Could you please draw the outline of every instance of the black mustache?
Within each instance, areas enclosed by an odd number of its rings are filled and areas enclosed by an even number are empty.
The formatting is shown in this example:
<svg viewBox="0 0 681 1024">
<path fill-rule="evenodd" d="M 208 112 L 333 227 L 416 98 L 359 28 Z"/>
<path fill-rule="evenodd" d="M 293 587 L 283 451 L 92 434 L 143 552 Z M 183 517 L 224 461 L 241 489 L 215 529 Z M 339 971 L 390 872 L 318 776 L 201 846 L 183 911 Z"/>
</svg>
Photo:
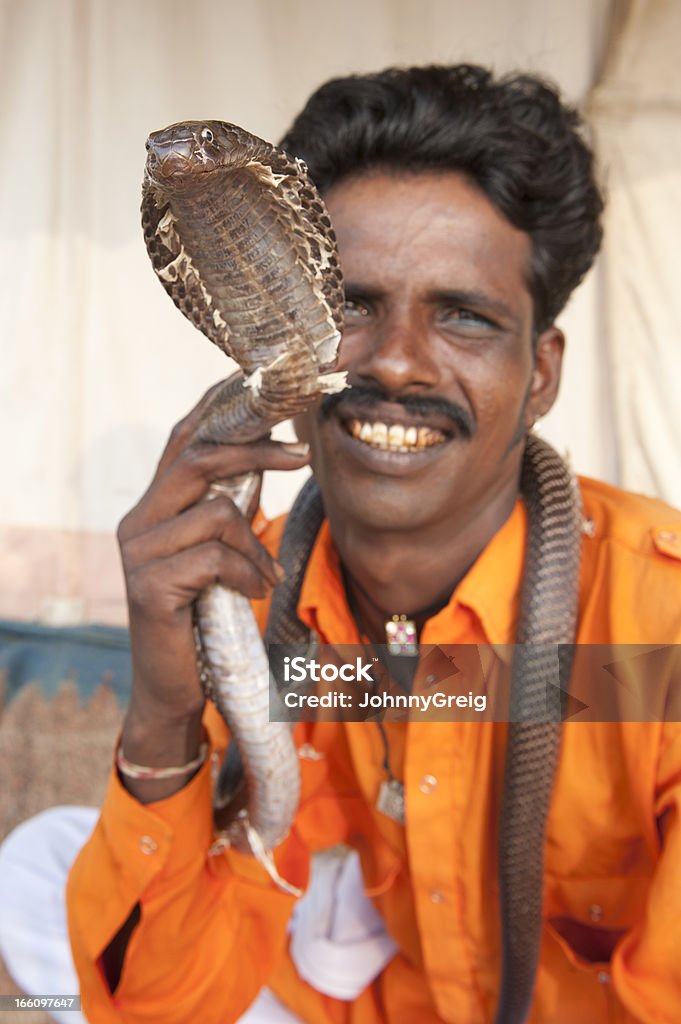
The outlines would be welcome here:
<svg viewBox="0 0 681 1024">
<path fill-rule="evenodd" d="M 353 384 L 350 389 L 337 393 L 328 395 L 323 398 L 319 408 L 321 419 L 327 419 L 340 407 L 342 413 L 344 403 L 350 403 L 353 411 L 362 410 L 369 412 L 379 403 L 388 402 L 402 406 L 406 411 L 414 413 L 427 419 L 431 416 L 445 416 L 451 421 L 457 434 L 469 441 L 475 432 L 475 421 L 471 413 L 459 404 L 438 396 L 409 395 L 399 396 L 388 395 L 379 388 Z M 367 420 L 376 418 L 368 415 Z"/>
</svg>

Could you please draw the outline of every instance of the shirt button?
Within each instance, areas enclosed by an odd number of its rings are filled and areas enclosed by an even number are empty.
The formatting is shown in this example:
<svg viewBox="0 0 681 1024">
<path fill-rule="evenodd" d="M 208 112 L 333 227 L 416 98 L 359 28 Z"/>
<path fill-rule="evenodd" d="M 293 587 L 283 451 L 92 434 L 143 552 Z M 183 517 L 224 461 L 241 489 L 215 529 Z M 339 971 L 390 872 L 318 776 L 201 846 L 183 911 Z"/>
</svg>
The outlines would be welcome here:
<svg viewBox="0 0 681 1024">
<path fill-rule="evenodd" d="M 589 518 L 585 518 L 582 522 L 582 533 L 586 536 L 590 538 L 595 536 L 596 530 L 595 523 L 593 519 Z"/>
<path fill-rule="evenodd" d="M 324 759 L 324 754 L 318 751 L 309 743 L 304 743 L 298 750 L 298 758 L 305 760 L 318 761 Z"/>
<path fill-rule="evenodd" d="M 606 984 L 610 982 L 610 973 L 605 970 L 600 970 L 597 974 L 597 978 L 598 982 L 602 984 Z"/>
<path fill-rule="evenodd" d="M 433 890 L 430 894 L 430 898 L 432 903 L 437 904 L 442 904 L 446 902 L 445 896 L 441 892 L 437 890 Z"/>
<path fill-rule="evenodd" d="M 592 904 L 589 908 L 588 914 L 590 918 L 593 922 L 597 922 L 601 920 L 603 916 L 603 909 L 600 905 Z"/>
<path fill-rule="evenodd" d="M 151 836 L 145 835 L 140 838 L 139 843 L 140 848 L 143 854 L 150 855 L 154 853 L 158 848 L 156 843 Z"/>
<path fill-rule="evenodd" d="M 422 777 L 419 786 L 422 793 L 426 794 L 430 794 L 437 788 L 438 782 L 436 778 L 433 775 L 427 774 Z"/>
<path fill-rule="evenodd" d="M 659 530 L 657 534 L 658 539 L 664 542 L 671 543 L 675 543 L 677 540 L 677 536 L 674 532 L 667 530 Z"/>
<path fill-rule="evenodd" d="M 426 678 L 426 684 L 431 685 L 436 682 L 436 675 L 433 674 L 429 674 Z"/>
</svg>

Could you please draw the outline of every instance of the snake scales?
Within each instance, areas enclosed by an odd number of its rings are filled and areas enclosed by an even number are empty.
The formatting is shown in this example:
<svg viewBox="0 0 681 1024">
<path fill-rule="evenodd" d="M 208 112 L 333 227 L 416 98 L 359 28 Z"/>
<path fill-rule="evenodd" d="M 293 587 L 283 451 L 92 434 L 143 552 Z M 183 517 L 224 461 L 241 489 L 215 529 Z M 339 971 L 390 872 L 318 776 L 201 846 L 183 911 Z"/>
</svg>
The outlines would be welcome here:
<svg viewBox="0 0 681 1024">
<path fill-rule="evenodd" d="M 150 136 L 142 202 L 143 231 L 152 265 L 176 305 L 207 336 L 238 363 L 242 370 L 218 389 L 206 409 L 196 434 L 197 441 L 241 443 L 265 437 L 275 424 L 298 413 L 320 395 L 345 387 L 345 374 L 333 373 L 342 325 L 343 291 L 333 232 L 324 207 L 300 163 L 235 126 L 213 121 L 173 125 Z M 228 722 L 245 770 L 249 806 L 226 830 L 230 843 L 242 851 L 255 853 L 282 886 L 268 852 L 285 838 L 299 800 L 299 767 L 288 725 L 269 722 L 269 664 L 247 599 L 215 583 L 201 594 L 196 607 L 203 684 Z M 244 513 L 258 484 L 255 473 L 211 487 L 208 497 L 225 490 Z"/>
<path fill-rule="evenodd" d="M 343 291 L 333 232 L 328 216 L 301 163 L 232 124 L 211 121 L 179 123 L 150 136 L 142 206 L 144 237 L 155 272 L 179 309 L 242 368 L 213 396 L 197 433 L 197 440 L 239 444 L 265 436 L 276 422 L 296 414 L 322 393 L 344 388 L 343 376 L 333 371 L 342 325 Z M 560 739 L 560 691 L 548 684 L 568 677 L 576 624 L 581 515 L 574 480 L 555 451 L 532 435 L 526 445 L 521 486 L 528 513 L 529 535 L 511 690 L 511 709 L 499 843 L 502 955 L 502 981 L 495 1024 L 521 1024 L 529 1012 L 538 958 L 541 924 L 544 833 Z M 299 767 L 287 726 L 268 722 L 268 666 L 247 601 L 215 584 L 197 602 L 197 619 L 204 664 L 202 680 L 228 722 L 243 762 L 247 788 L 247 811 L 229 829 L 229 842 L 260 857 L 281 885 L 268 853 L 284 837 L 295 813 L 299 794 Z M 318 488 L 311 479 L 300 493 L 289 516 L 279 556 L 288 576 L 275 592 L 265 642 L 308 643 L 309 634 L 295 613 L 306 564 L 324 513 Z M 224 484 L 242 510 L 246 508 L 257 481 L 249 477 Z"/>
</svg>

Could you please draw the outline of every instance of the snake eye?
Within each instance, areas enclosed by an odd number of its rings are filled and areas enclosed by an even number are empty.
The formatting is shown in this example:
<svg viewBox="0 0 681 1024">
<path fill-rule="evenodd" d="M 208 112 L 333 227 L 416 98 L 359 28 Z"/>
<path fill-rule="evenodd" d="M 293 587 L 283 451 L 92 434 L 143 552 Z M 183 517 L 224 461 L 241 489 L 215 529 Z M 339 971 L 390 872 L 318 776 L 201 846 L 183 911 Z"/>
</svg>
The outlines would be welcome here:
<svg viewBox="0 0 681 1024">
<path fill-rule="evenodd" d="M 213 142 L 214 138 L 213 132 L 208 128 L 204 128 L 200 134 L 202 140 L 208 143 Z"/>
</svg>

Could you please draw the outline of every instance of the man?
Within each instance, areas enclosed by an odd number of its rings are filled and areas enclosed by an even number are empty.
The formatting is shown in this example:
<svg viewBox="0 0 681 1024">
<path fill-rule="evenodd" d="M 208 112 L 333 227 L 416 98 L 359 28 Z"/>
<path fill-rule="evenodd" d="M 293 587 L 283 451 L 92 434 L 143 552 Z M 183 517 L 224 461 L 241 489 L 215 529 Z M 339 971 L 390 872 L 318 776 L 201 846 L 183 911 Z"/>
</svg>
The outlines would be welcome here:
<svg viewBox="0 0 681 1024">
<path fill-rule="evenodd" d="M 383 642 L 394 614 L 412 620 L 422 643 L 508 645 L 515 639 L 527 527 L 518 485 L 526 436 L 557 395 L 564 341 L 554 320 L 593 260 L 600 241 L 601 202 L 577 119 L 549 87 L 527 76 L 497 81 L 480 67 L 399 70 L 329 83 L 313 96 L 283 143 L 304 158 L 324 195 L 337 235 L 348 295 L 341 361 L 353 388 L 301 417 L 296 429 L 303 445 L 190 446 L 201 405 L 175 429 L 148 491 L 119 528 L 129 596 L 134 685 L 120 746 L 127 763 L 175 770 L 168 779 L 114 774 L 98 827 L 76 863 L 70 882 L 71 936 L 87 1014 L 92 1021 L 224 1023 L 239 1019 L 265 986 L 269 1020 L 477 1024 L 493 1020 L 499 995 L 500 945 L 495 856 L 507 727 L 491 722 L 309 724 L 298 729 L 304 792 L 294 827 L 275 855 L 280 876 L 305 888 L 312 854 L 343 843 L 358 851 L 370 904 L 354 902 L 349 869 L 322 859 L 318 912 L 347 919 L 346 896 L 365 922 L 351 971 L 344 959 L 330 982 L 300 943 L 311 914 L 299 911 L 289 949 L 286 929 L 296 901 L 273 884 L 253 858 L 214 848 L 210 768 L 200 744 L 225 749 L 225 729 L 204 703 L 195 661 L 190 612 L 196 596 L 214 579 L 256 600 L 266 598 L 281 579 L 275 555 L 282 524 L 249 523 L 226 501 L 198 503 L 210 483 L 245 471 L 301 468 L 309 460 L 321 488 L 327 517 L 309 562 L 297 613 L 327 643 Z M 580 1020 L 676 1021 L 681 1000 L 678 866 L 681 732 L 675 724 L 565 724 L 545 843 L 544 926 L 530 1021 L 570 1024 Z M 662 505 L 583 480 L 584 519 L 577 642 L 673 644 L 681 637 L 679 514 Z M 399 779 L 406 789 L 406 822 L 379 805 L 382 785 Z M 348 921 L 336 928 L 331 960 L 356 934 Z M 331 907 L 333 875 L 341 895 Z"/>
</svg>

